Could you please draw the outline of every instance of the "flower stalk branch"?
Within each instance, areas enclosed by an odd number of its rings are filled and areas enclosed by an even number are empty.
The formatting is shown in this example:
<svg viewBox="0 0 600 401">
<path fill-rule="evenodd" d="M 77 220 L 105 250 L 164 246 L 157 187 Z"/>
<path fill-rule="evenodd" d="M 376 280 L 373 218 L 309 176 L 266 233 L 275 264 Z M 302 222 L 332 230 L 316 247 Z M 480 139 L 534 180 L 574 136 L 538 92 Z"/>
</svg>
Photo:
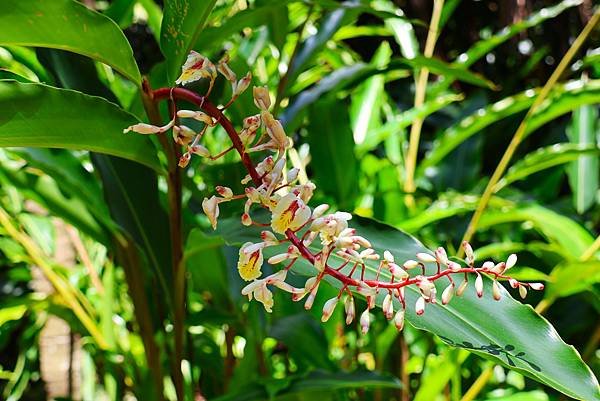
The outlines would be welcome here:
<svg viewBox="0 0 600 401">
<path fill-rule="evenodd" d="M 209 79 L 212 88 L 218 71 L 232 83 L 232 99 L 219 109 L 207 97 L 183 88 L 161 88 L 151 93 L 155 100 L 170 99 L 188 101 L 200 110 L 180 110 L 175 114 L 182 119 L 192 118 L 206 124 L 198 134 L 184 125 L 175 125 L 175 119 L 163 127 L 136 124 L 124 130 L 142 133 L 161 133 L 172 128 L 175 142 L 187 150 L 179 160 L 179 166 L 185 167 L 193 155 L 214 159 L 200 141 L 209 128 L 219 125 L 226 131 L 248 174 L 241 182 L 246 186 L 244 194 L 234 194 L 231 189 L 221 186 L 216 187 L 217 196 L 203 199 L 202 207 L 214 229 L 218 225 L 219 204 L 246 199 L 241 220 L 242 225 L 270 226 L 270 230 L 262 231 L 259 242 L 246 242 L 239 250 L 238 273 L 249 283 L 241 292 L 251 300 L 255 298 L 271 313 L 274 298 L 268 286 L 274 286 L 289 293 L 294 301 L 305 299 L 305 309 L 312 308 L 321 281 L 328 276 L 340 282 L 341 289 L 336 297 L 329 299 L 323 307 L 322 321 L 328 320 L 339 302 L 343 302 L 347 324 L 351 323 L 356 315 L 353 292 L 366 297 L 367 307 L 360 315 L 360 324 L 363 334 L 368 331 L 371 320 L 370 314 L 380 293 L 385 294 L 382 306 L 384 315 L 400 330 L 404 327 L 404 319 L 407 303 L 404 294 L 404 287 L 415 286 L 420 294 L 414 306 L 417 315 L 423 314 L 427 304 L 437 303 L 437 289 L 435 282 L 444 278 L 449 282 L 441 295 L 441 303 L 445 305 L 455 296 L 461 296 L 470 284 L 474 283 L 476 293 L 479 298 L 484 296 L 483 274 L 492 279 L 492 295 L 495 300 L 501 299 L 501 286 L 497 280 L 505 280 L 525 298 L 528 289 L 541 290 L 544 286 L 539 283 L 521 283 L 505 273 L 516 264 L 516 255 L 510 255 L 506 262 L 495 263 L 488 261 L 476 267 L 472 247 L 466 242 L 462 242 L 466 257 L 466 266 L 450 260 L 441 246 L 433 253 L 416 253 L 415 259 L 397 263 L 393 254 L 387 250 L 381 255 L 374 250 L 369 240 L 359 235 L 348 223 L 353 217 L 350 213 L 339 211 L 328 213 L 329 205 L 324 204 L 311 209 L 308 204 L 316 187 L 312 182 L 297 184 L 299 170 L 295 168 L 286 171 L 286 150 L 292 146 L 280 122 L 270 113 L 271 99 L 266 87 L 253 87 L 254 102 L 261 113 L 246 118 L 239 133 L 223 112 L 249 84 L 248 73 L 240 82 L 222 59 L 216 69 L 211 62 L 199 54 L 192 52 L 182 70 L 180 81 L 186 83 L 198 79 Z M 307 279 L 303 288 L 296 288 L 285 282 L 289 269 L 298 259 L 303 259 L 315 268 L 315 275 Z M 267 262 L 273 265 L 285 263 L 287 267 L 261 279 L 261 270 L 264 260 L 263 249 L 288 243 L 287 251 L 270 257 Z M 251 212 L 255 204 L 271 213 L 270 225 L 253 221 Z M 266 150 L 274 152 L 255 165 L 248 154 Z M 374 279 L 365 277 L 367 266 L 371 269 L 377 263 L 377 272 Z M 426 265 L 437 267 L 434 274 L 426 274 Z M 462 282 L 457 286 L 452 276 L 464 276 Z"/>
</svg>

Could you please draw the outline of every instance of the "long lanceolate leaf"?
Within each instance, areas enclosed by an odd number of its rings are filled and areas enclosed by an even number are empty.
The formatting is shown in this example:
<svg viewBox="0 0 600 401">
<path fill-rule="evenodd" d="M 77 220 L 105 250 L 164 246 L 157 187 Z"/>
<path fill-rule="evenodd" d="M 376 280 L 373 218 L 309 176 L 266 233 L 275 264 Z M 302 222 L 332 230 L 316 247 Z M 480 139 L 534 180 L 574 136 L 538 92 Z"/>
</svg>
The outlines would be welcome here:
<svg viewBox="0 0 600 401">
<path fill-rule="evenodd" d="M 141 80 L 140 73 L 133 57 L 133 52 L 121 30 L 111 19 L 87 8 L 82 4 L 73 0 L 1 0 L 0 5 L 0 45 L 16 45 L 42 47 L 61 49 L 84 55 L 107 64 L 138 85 Z"/>
<path fill-rule="evenodd" d="M 552 326 L 529 306 L 514 300 L 506 290 L 502 290 L 502 299 L 496 302 L 491 296 L 491 280 L 485 280 L 484 297 L 478 298 L 473 287 L 469 288 L 462 297 L 454 298 L 447 306 L 428 304 L 424 315 L 418 316 L 413 307 L 420 294 L 416 288 L 406 287 L 407 306 L 406 317 L 413 326 L 429 331 L 437 335 L 450 345 L 464 349 L 499 363 L 548 385 L 574 398 L 589 400 L 600 400 L 600 394 L 597 381 L 590 370 L 583 362 L 574 348 L 565 344 Z M 398 261 L 414 258 L 416 253 L 427 251 L 422 244 L 407 234 L 389 226 L 367 219 L 358 219 L 351 224 L 359 232 L 369 238 L 376 252 L 381 253 L 385 250 L 390 250 Z M 239 243 L 249 238 L 256 238 L 257 233 L 241 225 L 237 220 L 220 221 L 220 233 L 230 243 Z M 314 274 L 314 268 L 298 261 L 294 267 L 294 272 L 301 275 Z M 374 279 L 377 273 L 377 264 L 367 265 L 364 279 Z M 385 294 L 381 293 L 377 301 L 380 306 Z M 384 280 L 388 272 L 381 272 L 380 280 Z M 443 291 L 443 284 L 438 282 L 438 292 Z M 434 267 L 429 267 L 429 275 L 433 272 Z M 331 261 L 338 256 L 332 254 Z M 343 285 L 332 281 L 332 285 Z"/>
<path fill-rule="evenodd" d="M 477 111 L 444 131 L 439 140 L 434 141 L 433 148 L 419 165 L 418 174 L 422 175 L 427 168 L 435 165 L 468 138 L 494 123 L 528 109 L 534 101 L 536 93 L 534 90 L 529 90 L 517 95 L 503 99 L 483 109 Z M 600 103 L 600 81 L 596 80 L 588 82 L 576 81 L 556 86 L 547 99 L 535 112 L 527 125 L 526 134 L 529 134 L 549 121 L 582 105 Z"/>
<path fill-rule="evenodd" d="M 136 123 L 137 119 L 114 104 L 101 98 L 87 95 L 75 91 L 55 88 L 41 84 L 26 84 L 13 81 L 0 81 L 0 147 L 36 147 L 87 150 L 116 156 L 138 162 L 159 171 L 161 167 L 150 139 L 137 135 L 126 135 L 122 133 L 123 127 Z"/>
</svg>

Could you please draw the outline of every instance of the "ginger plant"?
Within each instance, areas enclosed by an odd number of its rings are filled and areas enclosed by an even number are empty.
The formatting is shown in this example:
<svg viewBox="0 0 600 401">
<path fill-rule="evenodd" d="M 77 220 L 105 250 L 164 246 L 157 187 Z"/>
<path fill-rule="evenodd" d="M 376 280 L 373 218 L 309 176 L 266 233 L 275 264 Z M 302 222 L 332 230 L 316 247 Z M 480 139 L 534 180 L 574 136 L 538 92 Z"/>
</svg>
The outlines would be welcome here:
<svg viewBox="0 0 600 401">
<path fill-rule="evenodd" d="M 379 294 L 385 294 L 381 307 L 386 318 L 393 321 L 398 330 L 403 330 L 406 307 L 414 307 L 417 315 L 423 314 L 427 304 L 438 302 L 435 282 L 446 279 L 448 283 L 440 296 L 442 304 L 448 304 L 452 298 L 463 294 L 474 276 L 474 286 L 478 297 L 483 297 L 483 274 L 493 279 L 492 296 L 497 301 L 501 296 L 499 280 L 504 280 L 524 298 L 529 290 L 543 290 L 544 284 L 520 282 L 506 273 L 516 264 L 517 258 L 513 253 L 505 262 L 496 263 L 489 261 L 476 265 L 472 246 L 466 242 L 462 244 L 466 257 L 466 265 L 450 260 L 444 248 L 440 247 L 432 253 L 417 253 L 414 260 L 397 261 L 392 252 L 386 249 L 381 255 L 373 249 L 370 241 L 348 225 L 353 215 L 343 211 L 330 211 L 330 205 L 322 204 L 312 208 L 308 205 L 316 187 L 312 182 L 298 183 L 299 169 L 287 167 L 286 150 L 293 146 L 282 125 L 270 112 L 271 100 L 267 87 L 253 87 L 253 99 L 260 113 L 244 118 L 240 132 L 223 113 L 251 83 L 250 72 L 239 80 L 229 66 L 227 56 L 214 65 L 209 59 L 195 52 L 191 52 L 182 68 L 182 72 L 176 83 L 183 85 L 203 79 L 209 82 L 207 92 L 201 95 L 182 87 L 162 88 L 152 91 L 153 100 L 172 100 L 172 119 L 164 127 L 141 123 L 126 128 L 124 132 L 132 131 L 141 134 L 157 134 L 172 130 L 173 140 L 185 150 L 178 162 L 179 167 L 185 168 L 194 155 L 215 160 L 232 151 L 237 152 L 248 174 L 241 182 L 246 186 L 244 193 L 235 195 L 229 187 L 216 186 L 217 195 L 204 199 L 202 207 L 213 228 L 217 228 L 220 203 L 245 200 L 240 222 L 246 226 L 254 225 L 267 227 L 255 241 L 243 244 L 239 251 L 238 271 L 242 279 L 249 282 L 242 290 L 242 294 L 262 303 L 268 313 L 273 309 L 273 295 L 269 286 L 288 292 L 294 301 L 304 300 L 305 309 L 312 309 L 320 284 L 326 276 L 342 283 L 337 296 L 326 301 L 323 307 L 322 321 L 327 321 L 338 304 L 343 301 L 347 325 L 356 318 L 354 292 L 366 297 L 367 307 L 359 316 L 362 333 L 368 332 L 371 318 L 370 313 Z M 218 125 L 224 128 L 232 144 L 215 156 L 200 142 L 209 129 Z M 314 275 L 306 280 L 304 287 L 296 288 L 286 282 L 289 270 L 302 258 L 314 267 Z M 225 105 L 217 106 L 210 101 L 210 94 L 219 73 L 232 84 L 232 97 Z M 268 258 L 267 263 L 277 266 L 283 264 L 283 268 L 268 276 L 262 278 L 263 252 L 266 248 L 288 244 L 287 251 Z M 404 291 L 407 286 L 416 286 L 420 294 L 414 305 L 407 305 Z M 267 210 L 271 216 L 269 224 L 253 221 L 252 213 L 257 208 Z M 365 279 L 366 261 L 378 264 L 376 279 Z M 180 122 L 191 118 L 204 123 L 199 133 Z M 196 106 L 196 110 L 175 110 L 176 99 L 186 101 Z M 255 165 L 250 157 L 250 153 L 272 152 Z M 437 268 L 433 274 L 426 274 L 426 263 L 434 264 Z M 381 279 L 381 271 L 389 272 L 389 279 Z M 462 277 L 462 282 L 456 286 L 455 276 Z"/>
</svg>

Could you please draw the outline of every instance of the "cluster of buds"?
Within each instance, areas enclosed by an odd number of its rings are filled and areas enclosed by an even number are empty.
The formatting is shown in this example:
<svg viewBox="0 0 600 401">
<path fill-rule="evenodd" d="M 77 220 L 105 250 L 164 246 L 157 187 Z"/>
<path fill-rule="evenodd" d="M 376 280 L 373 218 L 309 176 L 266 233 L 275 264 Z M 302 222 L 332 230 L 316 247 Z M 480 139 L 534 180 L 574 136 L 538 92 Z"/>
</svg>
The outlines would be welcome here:
<svg viewBox="0 0 600 401">
<path fill-rule="evenodd" d="M 202 207 L 213 228 L 217 228 L 220 203 L 245 199 L 241 222 L 245 226 L 256 225 L 265 227 L 257 241 L 245 243 L 239 250 L 238 271 L 242 279 L 250 283 L 242 289 L 242 294 L 261 302 L 269 313 L 273 309 L 273 295 L 269 286 L 288 292 L 294 301 L 303 301 L 306 309 L 312 309 L 321 282 L 326 276 L 341 282 L 339 293 L 324 303 L 321 321 L 328 321 L 339 303 L 343 301 L 346 324 L 351 324 L 356 316 L 354 293 L 366 298 L 366 309 L 360 313 L 359 321 L 362 332 L 367 333 L 371 322 L 371 314 L 379 295 L 385 294 L 381 306 L 384 316 L 400 330 L 404 327 L 405 309 L 412 306 L 418 316 L 423 314 L 427 304 L 437 304 L 437 289 L 435 283 L 439 280 L 448 280 L 447 285 L 441 295 L 441 303 L 447 305 L 455 295 L 460 297 L 466 290 L 473 275 L 475 292 L 479 298 L 484 296 L 483 274 L 492 279 L 492 295 L 495 300 L 501 299 L 500 280 L 505 280 L 525 298 L 528 289 L 541 290 L 544 286 L 539 283 L 522 283 L 506 275 L 506 271 L 516 264 L 516 255 L 511 254 L 505 262 L 495 263 L 488 261 L 476 268 L 472 247 L 466 241 L 462 244 L 466 257 L 465 266 L 449 259 L 445 249 L 440 247 L 432 253 L 417 253 L 414 260 L 397 261 L 391 250 L 378 253 L 367 238 L 362 236 L 349 226 L 352 214 L 341 211 L 331 211 L 328 204 L 318 205 L 313 209 L 308 205 L 316 186 L 310 182 L 299 182 L 299 169 L 287 168 L 285 152 L 292 144 L 279 121 L 270 113 L 271 99 L 267 87 L 253 87 L 254 102 L 260 113 L 245 118 L 239 134 L 222 112 L 231 102 L 220 108 L 214 107 L 207 99 L 183 88 L 171 88 L 155 91 L 156 97 L 180 98 L 195 103 L 201 110 L 179 110 L 174 113 L 173 120 L 163 127 L 137 124 L 127 129 L 139 133 L 161 133 L 172 128 L 175 141 L 187 149 L 179 163 L 184 168 L 192 154 L 213 158 L 199 142 L 207 128 L 221 123 L 234 144 L 224 152 L 236 149 L 249 173 L 241 182 L 245 187 L 244 193 L 236 194 L 229 188 L 220 186 L 215 189 L 218 195 L 203 199 Z M 192 52 L 183 67 L 182 74 L 178 81 L 183 84 L 204 78 L 210 80 L 209 92 L 216 76 L 214 65 L 204 57 Z M 299 260 L 304 260 L 314 267 L 314 276 L 308 278 L 302 287 L 295 287 L 286 282 L 290 269 Z M 233 99 L 249 86 L 250 78 L 249 73 L 239 82 L 224 57 L 218 64 L 217 70 L 232 84 Z M 267 248 L 277 249 L 266 263 L 282 267 L 267 277 L 261 278 L 265 252 Z M 175 121 L 191 117 L 205 124 L 203 130 L 197 133 Z M 406 286 L 414 286 L 420 294 L 413 305 L 408 305 L 404 293 Z M 249 160 L 248 153 L 267 150 L 274 152 L 255 165 Z M 271 219 L 267 222 L 256 222 L 253 218 L 253 209 L 267 210 Z M 376 271 L 375 277 L 365 278 L 367 266 Z M 452 276 L 463 276 L 462 282 L 457 286 Z M 437 267 L 434 271 L 426 269 L 426 264 Z M 285 252 L 275 253 L 283 247 Z"/>
</svg>

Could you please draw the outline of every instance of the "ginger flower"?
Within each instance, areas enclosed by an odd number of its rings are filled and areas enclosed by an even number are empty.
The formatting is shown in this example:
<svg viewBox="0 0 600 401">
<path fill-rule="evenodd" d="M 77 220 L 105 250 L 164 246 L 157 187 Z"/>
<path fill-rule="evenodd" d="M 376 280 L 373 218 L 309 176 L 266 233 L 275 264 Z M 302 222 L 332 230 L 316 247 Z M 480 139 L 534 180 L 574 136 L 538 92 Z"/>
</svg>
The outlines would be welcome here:
<svg viewBox="0 0 600 401">
<path fill-rule="evenodd" d="M 203 79 L 210 79 L 210 88 L 212 88 L 217 75 L 217 71 L 213 63 L 209 59 L 194 51 L 191 51 L 182 67 L 182 72 L 175 83 L 183 85 Z"/>
<path fill-rule="evenodd" d="M 263 262 L 262 248 L 264 248 L 265 244 L 261 243 L 254 244 L 250 242 L 246 242 L 239 250 L 239 258 L 237 267 L 241 278 L 247 281 L 253 280 L 261 276 L 262 272 L 261 269 Z"/>
<path fill-rule="evenodd" d="M 311 216 L 311 210 L 306 206 L 302 200 L 293 193 L 289 193 L 280 200 L 274 210 L 272 215 L 271 226 L 274 232 L 277 233 L 284 234 L 289 229 L 293 231 L 300 229 L 303 225 L 307 223 Z"/>
</svg>

